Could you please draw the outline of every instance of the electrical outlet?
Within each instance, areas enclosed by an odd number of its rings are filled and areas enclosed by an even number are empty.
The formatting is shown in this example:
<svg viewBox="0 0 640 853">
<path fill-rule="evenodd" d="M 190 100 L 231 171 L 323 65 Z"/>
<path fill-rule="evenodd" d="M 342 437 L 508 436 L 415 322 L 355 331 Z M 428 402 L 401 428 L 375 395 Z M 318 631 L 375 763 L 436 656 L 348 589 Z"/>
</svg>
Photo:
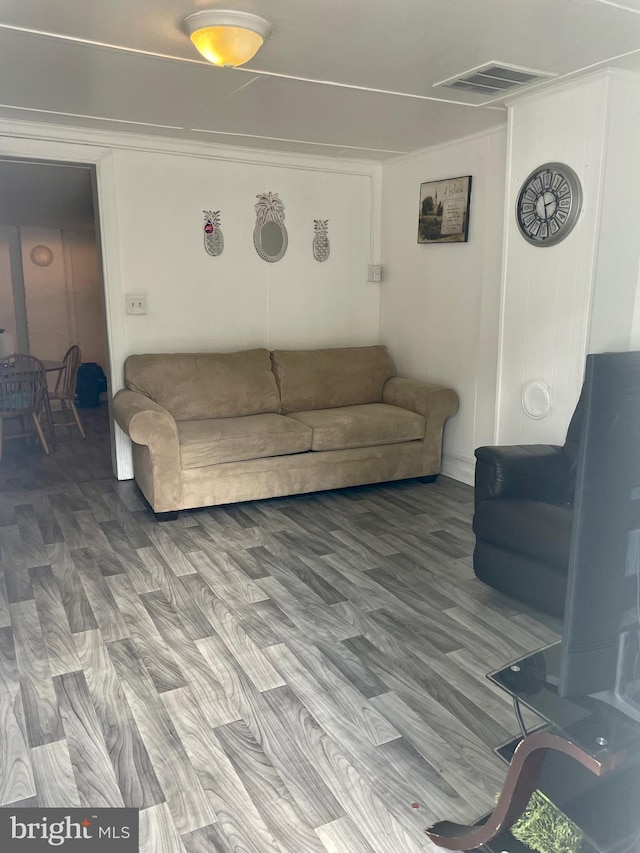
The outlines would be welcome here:
<svg viewBox="0 0 640 853">
<path fill-rule="evenodd" d="M 378 264 L 373 264 L 368 266 L 368 282 L 380 283 L 382 280 L 382 266 Z"/>
<path fill-rule="evenodd" d="M 147 313 L 146 300 L 146 294 L 126 294 L 126 314 L 134 314 L 143 315 Z"/>
</svg>

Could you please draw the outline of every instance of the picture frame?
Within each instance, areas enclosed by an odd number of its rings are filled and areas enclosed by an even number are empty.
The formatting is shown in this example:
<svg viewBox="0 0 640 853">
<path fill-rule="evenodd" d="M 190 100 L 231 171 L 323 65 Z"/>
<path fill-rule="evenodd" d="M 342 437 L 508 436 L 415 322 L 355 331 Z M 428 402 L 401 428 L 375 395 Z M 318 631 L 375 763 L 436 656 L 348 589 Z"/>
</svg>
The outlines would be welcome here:
<svg viewBox="0 0 640 853">
<path fill-rule="evenodd" d="M 472 175 L 464 176 L 421 183 L 418 216 L 418 244 L 449 243 L 468 242 L 468 236 Z"/>
</svg>

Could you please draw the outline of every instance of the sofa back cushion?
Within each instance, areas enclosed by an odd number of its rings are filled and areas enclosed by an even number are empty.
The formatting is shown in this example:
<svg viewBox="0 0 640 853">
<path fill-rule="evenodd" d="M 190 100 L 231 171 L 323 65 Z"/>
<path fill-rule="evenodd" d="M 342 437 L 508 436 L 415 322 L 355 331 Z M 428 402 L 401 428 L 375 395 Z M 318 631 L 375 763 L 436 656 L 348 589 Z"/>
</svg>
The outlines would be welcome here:
<svg viewBox="0 0 640 853">
<path fill-rule="evenodd" d="M 167 409 L 177 421 L 182 421 L 211 418 L 223 418 L 266 413 L 277 413 L 281 410 L 278 390 L 271 366 L 269 352 L 265 348 L 237 352 L 223 353 L 179 353 L 131 355 L 125 361 L 125 383 L 128 388 L 146 395 Z"/>
<path fill-rule="evenodd" d="M 272 352 L 273 367 L 279 387 L 283 414 L 295 412 L 342 407 L 353 405 L 382 402 L 382 391 L 385 381 L 395 374 L 393 364 L 385 346 L 345 348 L 308 350 L 276 350 Z"/>
</svg>

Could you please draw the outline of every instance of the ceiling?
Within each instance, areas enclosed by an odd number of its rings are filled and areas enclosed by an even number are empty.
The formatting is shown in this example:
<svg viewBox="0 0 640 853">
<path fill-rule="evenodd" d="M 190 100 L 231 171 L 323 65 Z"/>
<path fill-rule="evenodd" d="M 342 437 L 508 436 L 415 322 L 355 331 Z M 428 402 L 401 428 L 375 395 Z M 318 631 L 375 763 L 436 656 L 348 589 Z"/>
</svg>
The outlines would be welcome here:
<svg viewBox="0 0 640 853">
<path fill-rule="evenodd" d="M 507 116 L 502 100 L 434 86 L 438 82 L 491 61 L 535 69 L 561 79 L 608 66 L 640 72 L 640 0 L 394 0 L 197 0 L 3 0 L 0 10 L 0 118 L 15 119 L 166 136 L 292 152 L 382 160 L 502 124 Z M 266 17 L 273 25 L 273 34 L 253 60 L 241 69 L 217 69 L 202 60 L 180 28 L 180 19 L 196 9 L 239 8 Z"/>
</svg>

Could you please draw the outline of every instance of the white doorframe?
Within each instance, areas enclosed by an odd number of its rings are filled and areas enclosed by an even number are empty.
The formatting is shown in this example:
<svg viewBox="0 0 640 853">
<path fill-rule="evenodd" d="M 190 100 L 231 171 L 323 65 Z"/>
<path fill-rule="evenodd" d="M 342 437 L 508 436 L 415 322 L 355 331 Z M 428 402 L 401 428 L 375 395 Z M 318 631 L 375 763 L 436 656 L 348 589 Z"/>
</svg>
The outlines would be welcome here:
<svg viewBox="0 0 640 853">
<path fill-rule="evenodd" d="M 0 136 L 0 157 L 91 165 L 95 167 L 98 192 L 99 227 L 101 245 L 107 343 L 109 367 L 109 409 L 111 414 L 111 396 L 123 384 L 122 369 L 125 351 L 124 319 L 120 304 L 120 273 L 115 172 L 113 151 L 108 147 L 29 137 Z M 111 443 L 114 474 L 119 480 L 132 478 L 131 452 L 127 438 L 111 420 Z"/>
</svg>

